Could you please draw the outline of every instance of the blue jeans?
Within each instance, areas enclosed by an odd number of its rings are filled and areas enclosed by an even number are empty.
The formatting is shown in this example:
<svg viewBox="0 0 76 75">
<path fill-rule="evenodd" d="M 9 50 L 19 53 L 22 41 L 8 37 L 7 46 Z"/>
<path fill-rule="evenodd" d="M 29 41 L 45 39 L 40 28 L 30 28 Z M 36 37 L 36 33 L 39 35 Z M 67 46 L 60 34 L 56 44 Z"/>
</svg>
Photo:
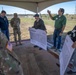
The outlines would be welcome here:
<svg viewBox="0 0 76 75">
<path fill-rule="evenodd" d="M 9 30 L 1 30 L 3 34 L 4 33 L 5 34 L 8 40 L 9 40 Z"/>
<path fill-rule="evenodd" d="M 55 48 L 60 49 L 61 43 L 61 36 L 59 35 L 61 32 L 61 30 L 55 29 L 54 32 L 53 37 L 54 43 L 54 47 L 57 47 Z"/>
</svg>

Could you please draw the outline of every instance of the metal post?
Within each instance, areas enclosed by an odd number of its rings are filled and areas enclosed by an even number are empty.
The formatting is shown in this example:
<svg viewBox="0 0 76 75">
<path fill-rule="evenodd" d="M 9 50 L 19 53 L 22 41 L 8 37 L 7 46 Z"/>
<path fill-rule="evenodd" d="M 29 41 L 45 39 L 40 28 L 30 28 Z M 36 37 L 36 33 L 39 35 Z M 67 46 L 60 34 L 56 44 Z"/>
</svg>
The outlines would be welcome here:
<svg viewBox="0 0 76 75">
<path fill-rule="evenodd" d="M 42 16 L 40 12 L 39 14 L 41 19 L 42 19 Z"/>
<path fill-rule="evenodd" d="M 74 13 L 75 17 L 75 21 L 76 19 L 76 3 L 75 6 L 75 15 Z"/>
<path fill-rule="evenodd" d="M 76 4 L 75 6 L 75 16 L 76 14 Z"/>
<path fill-rule="evenodd" d="M 37 10 L 36 13 L 38 13 L 39 9 L 38 2 L 36 2 L 37 6 Z"/>
<path fill-rule="evenodd" d="M 37 6 L 37 15 L 39 11 L 39 9 L 38 2 L 36 2 Z M 41 13 L 40 14 L 39 12 L 40 18 L 42 18 Z"/>
</svg>

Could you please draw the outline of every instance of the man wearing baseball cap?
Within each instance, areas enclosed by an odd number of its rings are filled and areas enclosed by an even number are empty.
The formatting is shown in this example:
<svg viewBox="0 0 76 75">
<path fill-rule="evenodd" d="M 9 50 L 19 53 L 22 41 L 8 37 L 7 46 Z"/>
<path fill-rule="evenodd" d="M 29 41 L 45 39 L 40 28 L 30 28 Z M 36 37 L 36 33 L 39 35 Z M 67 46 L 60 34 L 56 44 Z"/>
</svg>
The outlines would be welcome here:
<svg viewBox="0 0 76 75">
<path fill-rule="evenodd" d="M 46 28 L 44 22 L 40 17 L 39 19 L 39 14 L 35 14 L 34 16 L 36 20 L 35 21 L 33 27 L 33 28 L 38 29 L 40 29 L 46 31 Z M 35 45 L 34 47 L 39 47 Z M 40 51 L 42 48 L 39 48 Z"/>
<path fill-rule="evenodd" d="M 55 20 L 55 24 L 54 27 L 55 27 L 53 35 L 54 44 L 52 48 L 53 49 L 55 49 L 55 51 L 58 50 L 60 50 L 61 44 L 61 37 L 66 25 L 66 17 L 62 14 L 64 14 L 64 9 L 62 8 L 61 7 L 58 11 L 58 15 L 57 15 L 53 17 L 52 16 L 50 11 L 49 10 L 47 11 L 49 15 L 52 20 Z M 57 42 L 58 40 L 58 44 Z"/>
<path fill-rule="evenodd" d="M 35 20 L 33 28 L 38 29 L 45 30 L 46 32 L 46 26 L 45 28 L 44 22 L 40 17 L 39 19 L 39 14 L 35 14 L 34 16 L 36 20 Z"/>
</svg>

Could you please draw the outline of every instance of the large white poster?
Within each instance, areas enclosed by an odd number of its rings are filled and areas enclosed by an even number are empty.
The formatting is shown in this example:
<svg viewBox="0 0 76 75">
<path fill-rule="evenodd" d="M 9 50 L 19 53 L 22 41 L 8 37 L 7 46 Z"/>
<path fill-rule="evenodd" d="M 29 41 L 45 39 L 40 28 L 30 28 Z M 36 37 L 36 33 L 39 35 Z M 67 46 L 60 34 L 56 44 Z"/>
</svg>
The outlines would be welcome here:
<svg viewBox="0 0 76 75">
<path fill-rule="evenodd" d="M 74 47 L 73 49 L 72 46 L 73 42 L 69 36 L 67 35 L 63 46 L 62 51 L 60 54 L 60 75 L 64 75 L 66 70 L 71 58 L 74 51 Z"/>
<path fill-rule="evenodd" d="M 40 47 L 44 49 L 45 50 L 47 50 L 47 36 L 45 31 L 39 29 L 29 28 L 30 34 L 30 39 L 31 43 Z"/>
</svg>

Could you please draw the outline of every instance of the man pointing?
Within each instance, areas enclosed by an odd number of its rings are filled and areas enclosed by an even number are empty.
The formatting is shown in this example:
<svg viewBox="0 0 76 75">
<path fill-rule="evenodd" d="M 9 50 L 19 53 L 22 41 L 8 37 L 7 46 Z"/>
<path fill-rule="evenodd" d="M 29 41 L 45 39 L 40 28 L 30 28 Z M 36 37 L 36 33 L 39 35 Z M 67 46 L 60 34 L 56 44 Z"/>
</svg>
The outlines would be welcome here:
<svg viewBox="0 0 76 75">
<path fill-rule="evenodd" d="M 55 20 L 55 24 L 54 27 L 55 27 L 53 35 L 54 44 L 52 48 L 53 49 L 60 50 L 61 44 L 61 37 L 66 25 L 66 17 L 62 14 L 64 14 L 64 9 L 62 8 L 61 7 L 58 11 L 58 15 L 54 16 L 55 17 L 52 16 L 50 11 L 49 10 L 47 11 L 49 15 L 52 20 Z M 59 40 L 57 40 L 57 39 L 58 39 Z M 58 44 L 57 42 L 58 41 Z"/>
</svg>

